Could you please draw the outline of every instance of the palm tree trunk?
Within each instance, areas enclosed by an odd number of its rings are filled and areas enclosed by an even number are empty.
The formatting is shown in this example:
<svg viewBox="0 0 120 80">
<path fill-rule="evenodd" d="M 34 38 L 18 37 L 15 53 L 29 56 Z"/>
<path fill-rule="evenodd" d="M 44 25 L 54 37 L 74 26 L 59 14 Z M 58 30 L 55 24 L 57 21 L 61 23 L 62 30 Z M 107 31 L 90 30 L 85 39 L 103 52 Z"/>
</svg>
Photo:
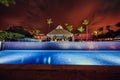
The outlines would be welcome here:
<svg viewBox="0 0 120 80">
<path fill-rule="evenodd" d="M 87 36 L 86 37 L 86 42 L 88 39 L 88 26 L 86 26 L 86 32 Z"/>
<path fill-rule="evenodd" d="M 50 29 L 50 25 L 49 23 L 48 32 L 49 34 Z"/>
</svg>

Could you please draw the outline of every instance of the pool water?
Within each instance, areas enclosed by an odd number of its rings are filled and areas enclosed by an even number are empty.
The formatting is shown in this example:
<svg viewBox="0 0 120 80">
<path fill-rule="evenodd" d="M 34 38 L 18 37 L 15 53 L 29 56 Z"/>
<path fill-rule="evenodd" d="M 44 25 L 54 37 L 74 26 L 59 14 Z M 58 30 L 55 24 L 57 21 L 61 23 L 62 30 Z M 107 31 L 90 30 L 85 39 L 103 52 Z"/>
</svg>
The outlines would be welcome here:
<svg viewBox="0 0 120 80">
<path fill-rule="evenodd" d="M 42 64 L 59 65 L 95 65 L 112 66 L 120 66 L 120 51 L 118 50 L 1 50 L 0 53 L 0 64 Z"/>
</svg>

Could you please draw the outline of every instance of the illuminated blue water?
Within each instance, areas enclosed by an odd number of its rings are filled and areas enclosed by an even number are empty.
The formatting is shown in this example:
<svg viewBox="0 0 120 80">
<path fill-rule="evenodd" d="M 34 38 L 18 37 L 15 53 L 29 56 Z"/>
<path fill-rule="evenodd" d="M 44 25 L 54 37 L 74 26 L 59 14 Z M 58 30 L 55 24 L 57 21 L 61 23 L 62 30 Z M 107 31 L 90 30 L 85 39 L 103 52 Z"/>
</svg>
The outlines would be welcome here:
<svg viewBox="0 0 120 80">
<path fill-rule="evenodd" d="M 73 50 L 2 50 L 4 51 L 0 51 L 0 64 L 44 64 L 61 65 L 97 65 L 114 66 L 120 66 L 120 51 L 115 50 L 111 51 L 113 50 L 89 50 L 91 51 L 87 50 L 75 50 L 77 51 Z"/>
</svg>

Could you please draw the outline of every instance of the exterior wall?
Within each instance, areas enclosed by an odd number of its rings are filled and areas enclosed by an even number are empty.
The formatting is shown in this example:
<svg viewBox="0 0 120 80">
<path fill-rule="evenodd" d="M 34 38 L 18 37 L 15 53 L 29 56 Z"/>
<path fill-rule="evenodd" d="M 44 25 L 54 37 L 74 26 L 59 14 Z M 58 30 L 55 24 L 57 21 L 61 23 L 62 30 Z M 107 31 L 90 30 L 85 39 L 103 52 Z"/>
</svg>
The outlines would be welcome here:
<svg viewBox="0 0 120 80">
<path fill-rule="evenodd" d="M 81 34 L 77 36 L 74 36 L 72 40 L 75 41 L 75 39 L 82 40 L 93 40 L 94 38 L 95 37 L 91 34 Z"/>
<path fill-rule="evenodd" d="M 47 40 L 47 36 L 44 35 L 44 34 L 40 34 L 38 35 L 34 35 L 34 38 L 42 40 Z"/>
<path fill-rule="evenodd" d="M 53 35 L 55 36 L 51 35 L 53 36 L 47 36 L 52 39 L 50 40 L 53 41 L 58 42 L 59 41 L 60 42 L 69 41 L 68 37 L 69 38 L 72 36 L 68 35 Z M 62 38 L 59 38 L 60 37 Z M 71 39 L 71 41 L 72 41 L 72 40 Z"/>
<path fill-rule="evenodd" d="M 120 40 L 120 38 L 114 38 L 114 40 Z"/>
<path fill-rule="evenodd" d="M 41 36 L 41 40 L 45 41 L 46 39 L 47 41 L 47 36 Z"/>
<path fill-rule="evenodd" d="M 94 38 L 92 34 L 80 34 L 79 37 L 81 39 L 89 39 L 90 40 Z"/>
<path fill-rule="evenodd" d="M 118 41 L 102 41 L 98 42 L 92 41 L 87 41 L 83 42 L 2 42 L 2 49 L 5 50 L 120 50 L 120 42 Z"/>
</svg>

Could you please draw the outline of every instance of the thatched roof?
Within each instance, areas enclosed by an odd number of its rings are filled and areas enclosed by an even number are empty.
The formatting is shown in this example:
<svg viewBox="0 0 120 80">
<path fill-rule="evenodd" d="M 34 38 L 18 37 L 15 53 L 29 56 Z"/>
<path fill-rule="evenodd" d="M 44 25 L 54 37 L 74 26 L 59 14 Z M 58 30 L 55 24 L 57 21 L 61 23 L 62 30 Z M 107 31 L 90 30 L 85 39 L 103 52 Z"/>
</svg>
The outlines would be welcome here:
<svg viewBox="0 0 120 80">
<path fill-rule="evenodd" d="M 68 31 L 64 29 L 63 28 L 61 25 L 58 25 L 56 29 L 55 29 L 46 35 L 50 37 L 57 36 L 64 36 L 69 37 L 74 35 Z"/>
<path fill-rule="evenodd" d="M 120 35 L 119 35 L 114 38 L 116 39 L 120 39 Z"/>
</svg>

